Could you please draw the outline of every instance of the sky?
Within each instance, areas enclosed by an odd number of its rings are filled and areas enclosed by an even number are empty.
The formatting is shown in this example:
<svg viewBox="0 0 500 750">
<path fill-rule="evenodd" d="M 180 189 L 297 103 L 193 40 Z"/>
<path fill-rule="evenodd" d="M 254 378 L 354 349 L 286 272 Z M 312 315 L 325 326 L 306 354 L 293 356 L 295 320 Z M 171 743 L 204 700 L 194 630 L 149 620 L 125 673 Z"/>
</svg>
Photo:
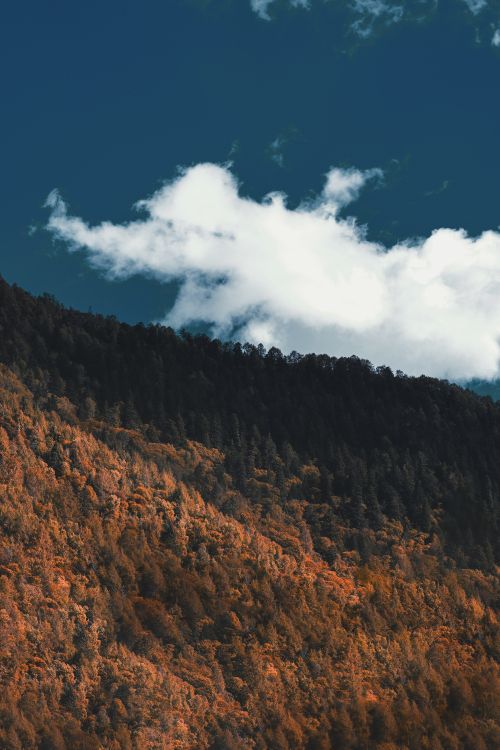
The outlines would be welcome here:
<svg viewBox="0 0 500 750">
<path fill-rule="evenodd" d="M 351 0 L 157 0 L 42 4 L 29 0 L 4 7 L 0 27 L 0 55 L 4 111 L 0 126 L 2 136 L 0 274 L 34 293 L 48 292 L 70 307 L 113 315 L 127 322 L 152 321 L 280 348 L 360 356 L 414 374 L 424 373 L 452 379 L 497 378 L 500 372 L 500 2 L 496 0 Z"/>
</svg>

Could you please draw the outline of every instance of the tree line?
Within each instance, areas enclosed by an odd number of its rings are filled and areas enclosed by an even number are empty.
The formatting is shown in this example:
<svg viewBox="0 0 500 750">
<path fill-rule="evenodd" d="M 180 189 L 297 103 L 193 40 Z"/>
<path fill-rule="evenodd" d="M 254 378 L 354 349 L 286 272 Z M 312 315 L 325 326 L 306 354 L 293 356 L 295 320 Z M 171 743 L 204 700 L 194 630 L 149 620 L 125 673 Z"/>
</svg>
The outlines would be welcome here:
<svg viewBox="0 0 500 750">
<path fill-rule="evenodd" d="M 112 318 L 66 309 L 49 296 L 34 297 L 2 280 L 0 284 L 0 361 L 14 368 L 39 400 L 48 394 L 67 397 L 78 406 L 80 419 L 104 418 L 110 425 L 144 429 L 151 440 L 180 444 L 190 438 L 223 451 L 226 466 L 241 490 L 259 502 L 259 485 L 250 480 L 254 467 L 261 467 L 283 496 L 283 485 L 301 463 L 312 466 L 305 483 L 310 498 L 319 499 L 329 508 L 324 521 L 325 531 L 340 518 L 356 529 L 378 529 L 385 519 L 400 521 L 429 534 L 436 533 L 460 563 L 490 569 L 499 555 L 500 461 L 500 406 L 455 385 L 427 377 L 407 377 L 386 367 L 375 368 L 364 359 L 280 353 L 279 349 L 213 340 L 204 335 L 178 334 L 160 325 L 126 325 Z"/>
</svg>

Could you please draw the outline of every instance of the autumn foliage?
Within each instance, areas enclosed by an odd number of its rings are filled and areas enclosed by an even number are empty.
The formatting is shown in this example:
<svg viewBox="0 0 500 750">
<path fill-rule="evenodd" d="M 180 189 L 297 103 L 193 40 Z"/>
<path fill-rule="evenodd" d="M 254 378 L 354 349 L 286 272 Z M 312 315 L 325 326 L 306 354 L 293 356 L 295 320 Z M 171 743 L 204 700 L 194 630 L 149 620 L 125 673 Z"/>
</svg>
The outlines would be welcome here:
<svg viewBox="0 0 500 750">
<path fill-rule="evenodd" d="M 280 474 L 277 455 L 272 466 L 260 457 L 245 467 L 245 482 L 232 473 L 222 450 L 185 439 L 175 445 L 152 439 L 146 428 L 125 428 L 62 396 L 34 393 L 6 366 L 0 370 L 0 748 L 7 750 L 55 749 L 270 750 L 488 750 L 500 746 L 498 659 L 498 569 L 488 561 L 483 567 L 460 564 L 444 550 L 438 532 L 439 512 L 433 509 L 427 532 L 380 512 L 377 524 L 343 516 L 342 504 L 357 506 L 354 499 L 318 491 L 321 478 L 313 459 L 295 459 Z"/>
</svg>

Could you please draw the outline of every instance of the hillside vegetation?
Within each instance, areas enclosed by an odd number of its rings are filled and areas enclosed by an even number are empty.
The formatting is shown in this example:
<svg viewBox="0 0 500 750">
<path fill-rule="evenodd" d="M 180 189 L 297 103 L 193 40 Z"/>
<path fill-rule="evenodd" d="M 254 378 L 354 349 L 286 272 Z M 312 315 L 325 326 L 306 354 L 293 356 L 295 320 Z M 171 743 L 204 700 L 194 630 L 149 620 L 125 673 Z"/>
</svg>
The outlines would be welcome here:
<svg viewBox="0 0 500 750">
<path fill-rule="evenodd" d="M 450 384 L 429 377 L 409 378 L 384 367 L 375 370 L 368 361 L 293 353 L 285 358 L 279 350 L 220 342 L 203 336 L 176 336 L 172 330 L 158 326 L 128 326 L 110 318 L 67 310 L 48 297 L 36 298 L 0 280 L 0 361 L 12 368 L 39 399 L 49 394 L 68 397 L 76 406 L 80 419 L 98 417 L 116 426 L 142 430 L 150 440 L 182 444 L 186 437 L 223 451 L 225 469 L 231 473 L 239 489 L 259 501 L 259 484 L 248 480 L 256 466 L 272 471 L 278 494 L 299 463 L 313 462 L 316 469 L 310 477 L 309 500 L 323 499 L 329 506 L 334 517 L 324 523 L 337 522 L 330 499 L 332 494 L 346 499 L 339 512 L 358 527 L 379 525 L 384 518 L 405 521 L 427 533 L 434 530 L 461 563 L 487 567 L 500 559 L 500 405 Z"/>
<path fill-rule="evenodd" d="M 498 658 L 498 569 L 495 563 L 499 496 L 500 411 L 497 405 L 436 380 L 406 378 L 359 361 L 283 355 L 175 335 L 166 329 L 122 326 L 115 321 L 65 310 L 49 299 L 36 300 L 4 284 L 0 289 L 0 545 L 0 747 L 9 750 L 53 749 L 296 750 L 486 750 L 500 746 Z"/>
</svg>

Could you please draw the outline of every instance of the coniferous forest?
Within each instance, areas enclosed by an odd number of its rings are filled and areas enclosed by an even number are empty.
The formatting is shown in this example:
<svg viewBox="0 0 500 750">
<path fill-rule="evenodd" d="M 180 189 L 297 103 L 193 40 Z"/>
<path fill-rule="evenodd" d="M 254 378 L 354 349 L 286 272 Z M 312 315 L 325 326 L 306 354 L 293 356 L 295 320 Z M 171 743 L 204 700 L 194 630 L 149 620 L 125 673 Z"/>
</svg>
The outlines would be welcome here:
<svg viewBox="0 0 500 750">
<path fill-rule="evenodd" d="M 154 325 L 127 326 L 114 319 L 65 309 L 49 296 L 37 298 L 0 280 L 0 747 L 5 750 L 82 748 L 189 750 L 487 750 L 500 746 L 498 656 L 498 587 L 500 480 L 500 405 L 449 383 L 426 377 L 412 378 L 354 357 L 338 359 L 216 341 Z"/>
</svg>

